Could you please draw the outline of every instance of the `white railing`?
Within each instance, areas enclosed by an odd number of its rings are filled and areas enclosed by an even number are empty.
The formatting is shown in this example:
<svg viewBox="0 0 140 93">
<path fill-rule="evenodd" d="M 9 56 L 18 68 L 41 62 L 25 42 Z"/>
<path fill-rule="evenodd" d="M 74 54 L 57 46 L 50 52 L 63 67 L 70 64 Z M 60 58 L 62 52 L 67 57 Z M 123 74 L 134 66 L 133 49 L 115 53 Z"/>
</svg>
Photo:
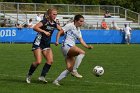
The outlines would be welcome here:
<svg viewBox="0 0 140 93">
<path fill-rule="evenodd" d="M 50 4 L 34 3 L 23 3 L 7 2 L 0 2 L 0 13 L 4 15 L 4 16 L 8 13 L 16 13 L 17 15 L 16 20 L 17 18 L 17 22 L 20 21 L 19 14 L 23 14 L 25 19 L 24 21 L 27 22 L 27 14 L 31 14 L 42 13 L 46 12 L 47 9 L 51 7 L 53 7 L 57 8 L 57 9 L 60 15 L 61 14 L 66 15 L 77 14 L 79 13 L 85 15 L 103 15 L 105 12 L 105 10 L 109 10 L 111 14 L 111 15 L 115 16 L 119 16 L 123 18 L 126 18 L 128 20 L 134 20 L 132 21 L 139 23 L 140 25 L 140 14 L 135 12 L 128 9 L 122 8 L 124 7 L 109 5 L 81 5 L 65 4 Z"/>
<path fill-rule="evenodd" d="M 126 19 L 131 20 L 135 22 L 140 23 L 140 19 L 139 18 L 140 14 L 136 12 L 130 10 L 122 7 L 120 7 L 119 10 L 121 10 L 120 15 Z"/>
</svg>

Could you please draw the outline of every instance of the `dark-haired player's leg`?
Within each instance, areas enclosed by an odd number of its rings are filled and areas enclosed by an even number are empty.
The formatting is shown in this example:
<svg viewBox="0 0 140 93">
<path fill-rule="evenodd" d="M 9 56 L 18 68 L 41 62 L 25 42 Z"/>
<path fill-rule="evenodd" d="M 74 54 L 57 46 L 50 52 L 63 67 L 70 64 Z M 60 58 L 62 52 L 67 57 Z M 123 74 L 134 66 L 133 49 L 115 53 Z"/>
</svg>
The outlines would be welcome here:
<svg viewBox="0 0 140 93">
<path fill-rule="evenodd" d="M 81 63 L 83 58 L 84 58 L 85 54 L 85 51 L 84 51 L 78 47 L 77 46 L 73 46 L 71 49 L 71 52 L 69 52 L 69 56 L 70 55 L 76 56 L 75 63 L 73 69 L 73 71 L 71 73 L 72 75 L 78 78 L 82 78 L 83 76 L 78 73 L 78 71 L 77 71 Z"/>
<path fill-rule="evenodd" d="M 67 69 L 66 69 L 62 72 L 61 73 L 53 82 L 53 84 L 56 84 L 54 85 L 60 86 L 59 81 L 61 81 L 63 78 L 67 77 L 67 76 L 69 73 L 70 72 L 74 69 L 73 68 L 75 62 L 75 58 L 71 56 L 72 57 L 66 57 L 65 62 L 66 60 Z"/>
</svg>

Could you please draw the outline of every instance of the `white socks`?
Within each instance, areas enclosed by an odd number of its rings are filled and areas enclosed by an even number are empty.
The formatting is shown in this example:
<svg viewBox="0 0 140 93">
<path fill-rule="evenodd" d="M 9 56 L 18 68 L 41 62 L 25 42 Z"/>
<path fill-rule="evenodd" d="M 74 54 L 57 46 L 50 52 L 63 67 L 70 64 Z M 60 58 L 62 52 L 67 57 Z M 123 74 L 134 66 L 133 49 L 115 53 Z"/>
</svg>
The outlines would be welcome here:
<svg viewBox="0 0 140 93">
<path fill-rule="evenodd" d="M 73 71 L 77 71 L 77 69 L 80 65 L 84 56 L 86 55 L 83 54 L 79 54 L 76 58 L 75 65 L 74 63 Z M 69 71 L 67 69 L 65 70 L 60 74 L 56 80 L 57 81 L 59 81 L 66 77 L 69 73 Z"/>
<path fill-rule="evenodd" d="M 73 71 L 77 71 L 77 69 L 80 65 L 84 56 L 86 55 L 84 54 L 79 54 L 76 58 L 75 65 L 74 63 Z"/>
<path fill-rule="evenodd" d="M 60 74 L 56 80 L 59 81 L 66 77 L 69 73 L 69 71 L 67 69 L 65 70 Z"/>
</svg>

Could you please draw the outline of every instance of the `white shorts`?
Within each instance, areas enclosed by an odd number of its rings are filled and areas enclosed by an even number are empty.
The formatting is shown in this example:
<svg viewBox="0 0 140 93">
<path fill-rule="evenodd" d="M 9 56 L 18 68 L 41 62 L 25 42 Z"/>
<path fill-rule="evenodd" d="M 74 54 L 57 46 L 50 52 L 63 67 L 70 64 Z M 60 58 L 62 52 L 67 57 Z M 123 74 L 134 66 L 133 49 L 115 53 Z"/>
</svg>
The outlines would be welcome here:
<svg viewBox="0 0 140 93">
<path fill-rule="evenodd" d="M 127 38 L 131 39 L 131 35 L 129 34 L 125 34 L 125 39 L 129 39 Z"/>
<path fill-rule="evenodd" d="M 70 48 L 74 45 L 66 44 L 62 44 L 61 49 L 64 56 L 66 57 L 68 52 L 69 52 Z"/>
</svg>

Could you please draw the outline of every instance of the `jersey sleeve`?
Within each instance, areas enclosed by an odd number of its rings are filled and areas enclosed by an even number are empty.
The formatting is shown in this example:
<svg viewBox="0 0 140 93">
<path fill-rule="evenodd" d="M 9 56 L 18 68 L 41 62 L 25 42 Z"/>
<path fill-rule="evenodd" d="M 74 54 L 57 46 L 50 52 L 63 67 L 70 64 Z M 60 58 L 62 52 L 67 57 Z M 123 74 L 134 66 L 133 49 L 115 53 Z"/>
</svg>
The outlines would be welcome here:
<svg viewBox="0 0 140 93">
<path fill-rule="evenodd" d="M 64 30 L 64 34 L 65 33 L 71 29 L 71 25 L 69 24 L 67 24 L 63 27 L 61 28 Z"/>
<path fill-rule="evenodd" d="M 45 19 L 40 21 L 43 25 L 47 23 L 47 20 Z"/>
</svg>

